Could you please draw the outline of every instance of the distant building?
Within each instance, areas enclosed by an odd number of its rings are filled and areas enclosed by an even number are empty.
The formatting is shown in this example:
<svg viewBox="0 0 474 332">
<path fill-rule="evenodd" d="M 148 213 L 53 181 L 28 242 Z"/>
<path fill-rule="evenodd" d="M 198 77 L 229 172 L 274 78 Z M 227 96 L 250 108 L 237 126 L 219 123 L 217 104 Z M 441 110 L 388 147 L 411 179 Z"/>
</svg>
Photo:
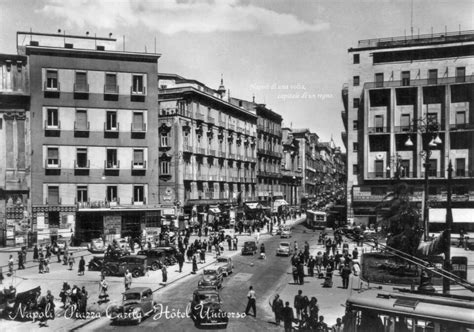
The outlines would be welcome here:
<svg viewBox="0 0 474 332">
<path fill-rule="evenodd" d="M 160 215 L 158 205 L 158 167 L 157 64 L 160 54 L 115 51 L 115 39 L 94 37 L 20 32 L 17 36 L 19 53 L 28 57 L 31 101 L 31 208 L 32 229 L 39 243 L 54 241 L 61 237 L 68 238 L 73 234 L 78 243 L 96 237 L 139 236 L 144 229 L 158 226 Z"/>
<path fill-rule="evenodd" d="M 471 30 L 459 32 L 364 40 L 359 41 L 357 46 L 349 49 L 350 74 L 349 83 L 343 87 L 343 100 L 345 109 L 342 114 L 347 133 L 342 136 L 346 144 L 348 173 L 347 190 L 348 216 L 353 217 L 356 222 L 366 224 L 373 223 L 377 220 L 375 208 L 399 178 L 410 186 L 413 192 L 411 199 L 422 210 L 424 190 L 425 162 L 429 165 L 429 221 L 435 225 L 430 229 L 440 229 L 445 220 L 447 167 L 450 160 L 453 164 L 453 211 L 455 229 L 464 226 L 474 229 L 474 99 L 474 34 Z M 423 155 L 428 149 L 433 153 L 425 159 Z"/>
<path fill-rule="evenodd" d="M 301 196 L 303 172 L 302 160 L 300 154 L 300 142 L 294 136 L 291 128 L 283 127 L 282 130 L 282 134 L 283 156 L 281 166 L 281 172 L 282 178 L 281 183 L 284 197 L 290 206 L 296 206 L 301 204 Z"/>
</svg>

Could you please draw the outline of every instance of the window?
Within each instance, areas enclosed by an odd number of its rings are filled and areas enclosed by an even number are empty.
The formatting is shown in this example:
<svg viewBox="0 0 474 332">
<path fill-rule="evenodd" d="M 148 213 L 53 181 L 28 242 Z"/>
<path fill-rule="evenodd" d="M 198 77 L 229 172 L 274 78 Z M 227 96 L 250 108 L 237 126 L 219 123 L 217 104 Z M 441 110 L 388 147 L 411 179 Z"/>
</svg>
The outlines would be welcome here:
<svg viewBox="0 0 474 332">
<path fill-rule="evenodd" d="M 117 149 L 107 149 L 106 156 L 107 154 L 107 168 L 118 168 L 117 151 Z"/>
<path fill-rule="evenodd" d="M 82 203 L 89 201 L 88 200 L 88 190 L 87 186 L 77 186 L 77 202 Z"/>
<path fill-rule="evenodd" d="M 168 147 L 169 141 L 169 134 L 167 133 L 162 133 L 160 137 L 161 138 L 160 142 L 161 140 L 161 146 L 164 147 Z"/>
<path fill-rule="evenodd" d="M 383 87 L 384 79 L 384 74 L 382 73 L 376 73 L 375 76 L 375 87 Z"/>
<path fill-rule="evenodd" d="M 160 168 L 161 174 L 165 174 L 166 175 L 170 174 L 170 165 L 169 161 L 161 161 L 160 164 Z"/>
<path fill-rule="evenodd" d="M 110 202 L 117 202 L 118 198 L 117 192 L 118 194 L 117 186 L 107 186 L 107 194 L 106 192 L 107 197 L 107 201 Z"/>
<path fill-rule="evenodd" d="M 465 170 L 466 162 L 465 158 L 456 158 L 456 176 L 463 177 L 465 176 Z"/>
<path fill-rule="evenodd" d="M 49 211 L 48 214 L 48 223 L 50 228 L 58 228 L 60 225 L 60 215 L 59 211 Z M 60 202 L 56 203 L 54 204 L 60 204 Z"/>
<path fill-rule="evenodd" d="M 136 130 L 140 131 L 144 131 L 145 130 L 144 119 L 144 114 L 141 112 L 135 112 L 133 113 L 132 126 L 132 131 L 136 131 Z"/>
<path fill-rule="evenodd" d="M 353 151 L 356 152 L 358 151 L 359 144 L 357 143 L 359 142 L 353 142 Z"/>
<path fill-rule="evenodd" d="M 466 124 L 466 112 L 464 111 L 460 111 L 456 112 L 456 125 L 460 125 L 461 126 Z"/>
<path fill-rule="evenodd" d="M 50 167 L 58 167 L 59 165 L 59 149 L 57 148 L 48 148 L 47 151 L 47 166 Z"/>
<path fill-rule="evenodd" d="M 360 99 L 358 98 L 353 98 L 353 108 L 359 108 L 360 103 Z"/>
<path fill-rule="evenodd" d="M 59 186 L 48 186 L 48 193 L 47 202 L 48 204 L 57 205 L 59 204 Z"/>
<path fill-rule="evenodd" d="M 360 82 L 360 77 L 358 76 L 354 76 L 353 79 L 353 86 L 359 86 Z"/>
<path fill-rule="evenodd" d="M 431 176 L 436 177 L 437 175 L 437 159 L 430 159 L 429 162 L 429 168 L 428 175 Z"/>
<path fill-rule="evenodd" d="M 117 130 L 118 126 L 117 125 L 117 112 L 113 111 L 107 111 L 106 116 L 106 130 Z"/>
<path fill-rule="evenodd" d="M 47 127 L 50 127 L 59 128 L 58 111 L 58 109 L 49 109 L 51 108 L 47 109 Z"/>
<path fill-rule="evenodd" d="M 409 177 L 410 175 L 410 160 L 407 160 L 405 159 L 400 161 L 400 165 L 399 176 L 402 177 Z"/>
<path fill-rule="evenodd" d="M 409 131 L 410 129 L 410 114 L 401 114 L 400 122 L 401 130 L 402 131 Z"/>
<path fill-rule="evenodd" d="M 87 77 L 87 72 L 76 72 L 75 75 L 75 80 L 74 91 L 85 92 L 89 91 L 88 90 Z"/>
<path fill-rule="evenodd" d="M 133 202 L 144 202 L 144 187 L 142 186 L 134 186 L 133 189 Z"/>
<path fill-rule="evenodd" d="M 402 86 L 409 86 L 410 84 L 410 71 L 403 71 L 401 74 Z"/>
<path fill-rule="evenodd" d="M 375 115 L 374 119 L 375 129 L 376 132 L 383 132 L 384 130 L 384 120 L 382 115 Z"/>
<path fill-rule="evenodd" d="M 438 122 L 438 114 L 435 112 L 428 112 L 427 115 L 427 122 L 430 124 L 437 124 Z"/>
<path fill-rule="evenodd" d="M 106 73 L 105 76 L 105 83 L 104 92 L 107 93 L 118 93 L 117 79 L 117 75 L 114 73 Z"/>
<path fill-rule="evenodd" d="M 76 152 L 76 156 L 77 158 L 76 163 L 76 167 L 79 168 L 87 168 L 89 167 L 88 163 L 89 164 L 87 157 L 87 149 L 85 148 L 78 148 Z"/>
<path fill-rule="evenodd" d="M 76 113 L 75 130 L 87 130 L 88 128 L 87 115 L 87 111 L 85 110 L 77 110 Z"/>
<path fill-rule="evenodd" d="M 58 73 L 57 70 L 47 70 L 46 73 L 46 89 L 57 90 L 59 89 L 58 77 Z"/>
<path fill-rule="evenodd" d="M 375 176 L 378 177 L 384 177 L 384 161 L 382 160 L 375 160 L 375 165 L 374 163 L 375 169 Z"/>
<path fill-rule="evenodd" d="M 144 165 L 144 150 L 139 149 L 141 150 L 135 149 L 137 150 L 133 150 L 133 166 L 136 167 L 143 167 Z"/>
<path fill-rule="evenodd" d="M 353 63 L 355 64 L 359 64 L 360 62 L 360 54 L 353 54 Z"/>
<path fill-rule="evenodd" d="M 144 76 L 142 75 L 132 75 L 132 93 L 141 94 L 145 92 L 144 85 Z"/>
<path fill-rule="evenodd" d="M 436 69 L 430 69 L 428 72 L 428 84 L 437 84 L 438 72 L 438 70 Z"/>
<path fill-rule="evenodd" d="M 183 139 L 184 143 L 185 146 L 189 146 L 189 133 L 188 131 L 184 131 L 184 135 Z"/>
<path fill-rule="evenodd" d="M 359 168 L 358 164 L 353 164 L 353 175 L 358 175 L 359 173 Z"/>
<path fill-rule="evenodd" d="M 456 70 L 456 76 L 455 80 L 457 83 L 461 83 L 465 82 L 465 67 L 457 67 Z"/>
<path fill-rule="evenodd" d="M 358 122 L 359 121 L 355 120 L 353 122 L 353 130 L 358 130 Z"/>
</svg>

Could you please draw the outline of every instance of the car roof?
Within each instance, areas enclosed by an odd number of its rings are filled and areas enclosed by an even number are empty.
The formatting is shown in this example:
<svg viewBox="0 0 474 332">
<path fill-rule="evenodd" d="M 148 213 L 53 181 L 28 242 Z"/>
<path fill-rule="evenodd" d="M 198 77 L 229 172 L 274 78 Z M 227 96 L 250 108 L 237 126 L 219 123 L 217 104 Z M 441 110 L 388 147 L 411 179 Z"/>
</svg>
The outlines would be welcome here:
<svg viewBox="0 0 474 332">
<path fill-rule="evenodd" d="M 219 295 L 219 292 L 217 290 L 213 289 L 197 289 L 193 292 L 196 294 L 215 294 Z"/>
<path fill-rule="evenodd" d="M 219 256 L 217 259 L 217 260 L 222 259 L 231 259 L 231 257 L 227 256 Z"/>
<path fill-rule="evenodd" d="M 142 293 L 149 290 L 151 291 L 152 290 L 148 287 L 136 287 L 129 289 L 122 293 L 123 294 L 141 293 L 140 294 Z"/>
<path fill-rule="evenodd" d="M 252 244 L 250 243 L 255 244 L 257 243 L 254 241 L 245 241 L 244 244 Z"/>
<path fill-rule="evenodd" d="M 143 255 L 129 255 L 125 256 L 121 256 L 120 259 L 126 260 L 127 259 L 136 258 L 143 259 L 147 259 L 147 256 Z"/>
<path fill-rule="evenodd" d="M 211 265 L 213 266 L 208 266 L 203 268 L 203 270 L 216 270 L 222 267 L 219 265 Z"/>
<path fill-rule="evenodd" d="M 289 247 L 290 243 L 288 242 L 280 242 L 280 245 L 288 245 Z"/>
</svg>

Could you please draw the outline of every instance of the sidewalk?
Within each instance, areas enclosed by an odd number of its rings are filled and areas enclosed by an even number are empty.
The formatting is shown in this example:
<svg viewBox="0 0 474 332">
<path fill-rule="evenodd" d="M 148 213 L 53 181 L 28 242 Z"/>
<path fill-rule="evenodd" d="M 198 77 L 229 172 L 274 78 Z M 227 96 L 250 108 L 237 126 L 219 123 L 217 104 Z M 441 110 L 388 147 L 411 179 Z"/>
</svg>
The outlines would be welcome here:
<svg viewBox="0 0 474 332">
<path fill-rule="evenodd" d="M 74 254 L 76 261 L 72 271 L 68 267 L 59 263 L 54 263 L 57 257 L 53 257 L 50 273 L 40 274 L 33 268 L 39 265 L 35 262 L 31 262 L 32 253 L 28 258 L 27 269 L 16 271 L 13 276 L 4 280 L 4 286 L 14 285 L 17 289 L 17 293 L 41 286 L 42 296 L 49 289 L 55 297 L 56 313 L 56 319 L 48 322 L 48 329 L 55 330 L 68 330 L 86 325 L 95 320 L 92 316 L 99 315 L 106 319 L 105 312 L 108 306 L 121 303 L 121 295 L 124 290 L 123 277 L 106 277 L 109 287 L 109 296 L 110 302 L 103 304 L 98 303 L 100 272 L 96 271 L 86 271 L 84 276 L 79 276 L 77 272 L 80 255 L 89 256 L 89 258 L 85 257 L 87 265 L 89 259 L 93 255 L 88 252 L 79 251 Z M 63 310 L 59 297 L 60 290 L 64 281 L 67 281 L 71 287 L 75 285 L 81 288 L 85 286 L 88 293 L 87 311 L 92 313 L 90 318 L 77 320 L 70 317 L 70 312 Z M 168 268 L 168 281 L 166 285 L 162 283 L 162 275 L 161 270 L 148 272 L 145 276 L 133 279 L 132 287 L 150 287 L 154 293 L 161 289 L 193 275 L 191 262 L 185 262 L 181 274 L 177 264 Z M 4 320 L 1 325 L 9 328 L 25 330 L 31 328 L 37 328 L 39 323 L 11 321 Z M 239 235 L 238 250 L 232 251 L 225 249 L 222 255 L 231 257 L 239 254 L 244 242 L 254 240 L 254 235 Z M 197 265 L 199 270 L 216 262 L 215 252 L 206 252 L 206 263 Z M 287 220 L 286 225 L 291 226 L 302 221 L 304 218 Z M 260 234 L 260 240 L 264 240 L 270 236 L 266 231 Z M 199 237 L 191 236 L 190 243 Z"/>
</svg>

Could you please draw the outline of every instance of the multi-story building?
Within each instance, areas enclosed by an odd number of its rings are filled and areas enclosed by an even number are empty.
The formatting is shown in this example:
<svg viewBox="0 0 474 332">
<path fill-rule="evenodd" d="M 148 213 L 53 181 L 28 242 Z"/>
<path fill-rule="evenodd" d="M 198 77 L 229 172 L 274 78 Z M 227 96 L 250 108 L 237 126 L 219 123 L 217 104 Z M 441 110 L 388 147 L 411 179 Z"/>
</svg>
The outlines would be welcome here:
<svg viewBox="0 0 474 332">
<path fill-rule="evenodd" d="M 311 133 L 309 129 L 305 128 L 306 129 L 293 129 L 293 135 L 299 142 L 300 149 L 299 154 L 301 158 L 302 172 L 303 172 L 301 190 L 301 205 L 306 208 L 312 205 L 312 202 L 316 200 L 319 187 L 320 184 L 317 178 L 317 169 L 320 158 L 317 158 L 316 149 L 319 137 L 316 133 Z"/>
<path fill-rule="evenodd" d="M 31 101 L 31 195 L 32 223 L 38 242 L 53 241 L 59 236 L 68 237 L 73 234 L 77 241 L 86 241 L 103 234 L 110 236 L 137 236 L 145 229 L 157 226 L 160 218 L 158 205 L 158 167 L 157 64 L 160 54 L 115 51 L 115 39 L 72 35 L 19 32 L 17 40 L 23 44 L 18 45 L 19 53 L 28 57 Z"/>
<path fill-rule="evenodd" d="M 282 130 L 282 138 L 283 154 L 281 166 L 281 170 L 282 178 L 281 182 L 284 199 L 292 206 L 296 206 L 301 204 L 301 187 L 303 174 L 302 170 L 303 170 L 302 160 L 300 154 L 300 142 L 294 136 L 291 128 L 283 127 Z"/>
<path fill-rule="evenodd" d="M 347 148 L 348 179 L 347 186 L 348 216 L 353 216 L 357 223 L 371 223 L 376 221 L 376 206 L 398 178 L 407 182 L 414 192 L 411 198 L 421 208 L 424 201 L 429 203 L 429 222 L 444 222 L 445 218 L 447 166 L 450 160 L 453 165 L 453 214 L 456 228 L 463 222 L 471 222 L 468 227 L 473 228 L 474 201 L 474 33 L 470 31 L 460 32 L 364 40 L 359 41 L 357 46 L 348 50 L 351 70 L 350 81 L 343 89 L 344 110 L 342 115 L 346 126 Z M 424 181 L 426 169 L 429 177 L 428 197 L 424 198 Z"/>
<path fill-rule="evenodd" d="M 204 215 L 210 223 L 227 206 L 256 199 L 256 172 L 257 156 L 256 152 L 257 116 L 243 107 L 231 103 L 222 82 L 217 90 L 210 88 L 198 81 L 184 78 L 178 75 L 159 73 L 159 126 L 160 144 L 159 201 L 164 204 L 183 206 L 185 214 L 200 218 Z"/>
<path fill-rule="evenodd" d="M 26 245 L 30 237 L 29 199 L 30 177 L 30 155 L 29 124 L 30 118 L 29 107 L 30 101 L 28 76 L 27 57 L 13 54 L 0 54 L 0 143 L 0 192 L 0 245 Z"/>
</svg>

